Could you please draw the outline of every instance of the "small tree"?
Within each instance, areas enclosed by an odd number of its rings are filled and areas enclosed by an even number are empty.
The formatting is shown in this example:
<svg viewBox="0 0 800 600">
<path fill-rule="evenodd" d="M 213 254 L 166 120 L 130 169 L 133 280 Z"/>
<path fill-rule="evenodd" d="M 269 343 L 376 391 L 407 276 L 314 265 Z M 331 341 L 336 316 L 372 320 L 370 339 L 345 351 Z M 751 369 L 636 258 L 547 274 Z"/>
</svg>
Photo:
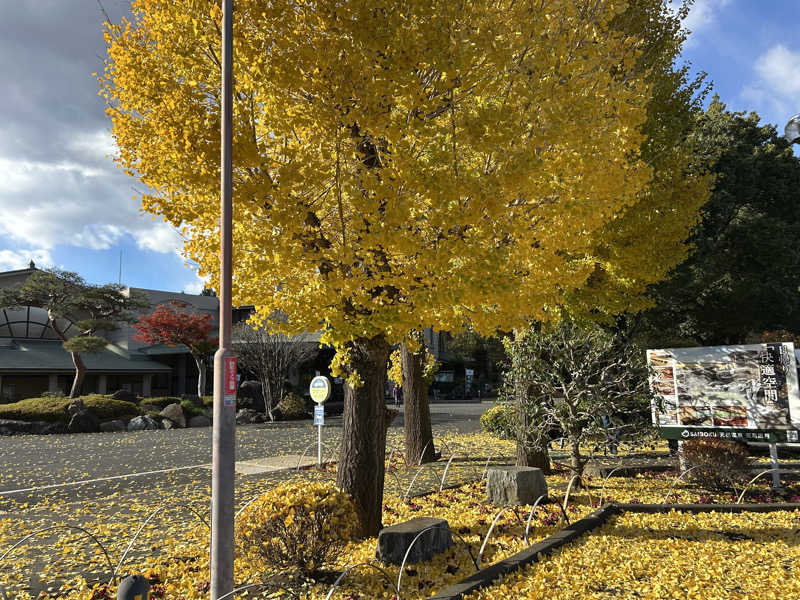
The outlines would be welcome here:
<svg viewBox="0 0 800 600">
<path fill-rule="evenodd" d="M 511 358 L 511 366 L 506 375 L 506 395 L 514 399 L 522 416 L 517 434 L 518 442 L 528 450 L 545 452 L 551 430 L 559 430 L 569 443 L 572 469 L 580 476 L 588 459 L 582 452 L 581 446 L 605 433 L 608 427 L 621 427 L 632 433 L 644 432 L 649 422 L 650 394 L 644 353 L 616 335 L 595 324 L 580 325 L 570 320 L 566 320 L 548 329 L 531 328 L 515 334 L 514 339 L 507 339 L 506 348 Z M 604 416 L 608 425 L 602 423 Z"/>
<path fill-rule="evenodd" d="M 201 396 L 205 393 L 206 381 L 206 369 L 208 358 L 217 343 L 217 339 L 209 337 L 212 327 L 212 316 L 208 314 L 192 314 L 178 309 L 185 308 L 187 304 L 172 300 L 169 305 L 176 308 L 160 304 L 152 314 L 140 317 L 133 327 L 138 331 L 134 336 L 135 340 L 151 344 L 164 344 L 170 346 L 186 345 L 197 366 L 198 376 L 197 395 Z"/>
<path fill-rule="evenodd" d="M 252 323 L 243 322 L 236 325 L 234 336 L 236 340 L 234 348 L 238 355 L 240 366 L 255 375 L 260 382 L 264 401 L 265 411 L 271 420 L 274 420 L 274 410 L 285 394 L 285 382 L 291 367 L 302 363 L 313 357 L 317 348 L 313 338 L 308 334 L 289 336 L 271 332 L 263 326 L 254 327 Z"/>
<path fill-rule="evenodd" d="M 102 334 L 117 329 L 119 323 L 132 321 L 132 311 L 143 306 L 143 301 L 137 297 L 123 294 L 123 287 L 114 283 L 101 286 L 89 284 L 74 272 L 53 269 L 35 271 L 18 287 L 0 292 L 0 306 L 35 306 L 47 311 L 50 326 L 71 356 L 76 371 L 70 393 L 71 398 L 79 396 L 86 371 L 86 367 L 81 354 L 101 352 L 109 344 Z M 63 325 L 64 321 L 71 321 L 78 332 L 67 337 L 67 332 Z"/>
</svg>

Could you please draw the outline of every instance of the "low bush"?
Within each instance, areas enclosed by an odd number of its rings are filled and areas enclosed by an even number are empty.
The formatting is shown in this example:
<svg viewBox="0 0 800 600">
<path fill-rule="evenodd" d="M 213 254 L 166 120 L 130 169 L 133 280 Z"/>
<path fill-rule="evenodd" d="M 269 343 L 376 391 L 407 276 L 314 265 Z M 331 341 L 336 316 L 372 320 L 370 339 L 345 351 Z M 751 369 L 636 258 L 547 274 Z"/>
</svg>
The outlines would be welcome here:
<svg viewBox="0 0 800 600">
<path fill-rule="evenodd" d="M 687 476 L 700 485 L 710 490 L 722 490 L 734 488 L 738 485 L 745 483 L 749 478 L 753 463 L 746 446 L 736 442 L 713 438 L 688 440 L 684 442 L 681 453 L 686 469 L 693 469 Z"/>
<path fill-rule="evenodd" d="M 30 398 L 13 403 L 0 406 L 0 418 L 28 421 L 42 421 L 54 423 L 67 422 L 66 409 L 74 400 L 66 397 L 48 396 L 49 397 Z M 92 394 L 80 397 L 87 409 L 96 415 L 101 421 L 122 418 L 130 418 L 139 415 L 138 407 L 134 403 L 112 399 L 105 395 Z"/>
<path fill-rule="evenodd" d="M 308 416 L 305 406 L 305 402 L 303 398 L 291 392 L 285 395 L 279 403 L 277 408 L 278 408 L 285 419 L 300 419 Z"/>
<path fill-rule="evenodd" d="M 354 535 L 357 518 L 354 505 L 349 495 L 337 489 L 331 482 L 295 480 L 274 487 L 251 503 L 236 520 L 236 539 L 238 547 L 252 560 L 263 560 L 267 566 L 297 572 L 303 576 L 307 576 L 329 565 Z"/>
<path fill-rule="evenodd" d="M 511 440 L 515 439 L 515 434 L 518 418 L 515 407 L 509 403 L 500 403 L 486 411 L 480 418 L 481 429 L 488 433 L 502 439 L 507 439 Z"/>
<path fill-rule="evenodd" d="M 201 416 L 205 415 L 205 411 L 201 408 L 195 405 L 192 401 L 188 399 L 179 400 L 181 406 L 187 418 L 187 419 L 196 416 Z"/>
<path fill-rule="evenodd" d="M 177 397 L 166 396 L 164 397 L 147 397 L 142 399 L 140 403 L 149 405 L 156 406 L 162 409 L 169 405 L 176 403 L 180 404 L 182 403 L 181 398 Z"/>
</svg>

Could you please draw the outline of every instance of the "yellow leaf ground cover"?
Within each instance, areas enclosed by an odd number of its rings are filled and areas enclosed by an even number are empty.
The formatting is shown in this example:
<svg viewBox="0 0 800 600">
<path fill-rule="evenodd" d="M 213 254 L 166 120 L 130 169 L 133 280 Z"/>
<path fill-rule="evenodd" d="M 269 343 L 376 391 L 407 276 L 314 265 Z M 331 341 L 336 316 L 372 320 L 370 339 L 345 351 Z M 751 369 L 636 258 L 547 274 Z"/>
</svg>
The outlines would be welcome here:
<svg viewBox="0 0 800 600">
<path fill-rule="evenodd" d="M 209 499 L 207 474 L 190 479 L 176 474 L 143 487 L 123 480 L 112 494 L 77 502 L 64 503 L 59 495 L 25 499 L 0 506 L 0 545 L 0 555 L 16 541 L 36 529 L 54 524 L 79 523 L 95 534 L 106 547 L 114 565 L 119 560 L 134 531 L 163 501 L 169 503 L 145 528 L 119 573 L 146 573 L 154 582 L 154 598 L 206 598 L 208 586 L 208 529 L 190 509 L 206 516 Z M 445 458 L 421 469 L 405 467 L 398 440 L 390 439 L 383 518 L 386 526 L 419 516 L 444 517 L 476 554 L 498 509 L 485 502 L 485 483 L 475 482 L 437 492 L 449 458 L 454 457 L 447 474 L 447 485 L 479 478 L 487 464 L 510 464 L 514 446 L 481 434 L 461 435 L 449 434 L 436 441 Z M 49 595 L 86 600 L 114 596 L 114 588 L 99 589 L 94 585 L 109 578 L 109 567 L 102 551 L 77 532 L 63 532 L 16 551 L 0 564 L 0 582 L 13 596 L 25 598 L 35 579 Z M 675 473 L 650 473 L 633 477 L 589 478 L 588 489 L 571 491 L 568 507 L 569 519 L 576 520 L 592 511 L 602 496 L 617 502 L 660 503 L 674 482 Z M 465 544 L 460 542 L 433 561 L 408 567 L 402 578 L 403 600 L 423 598 L 472 574 L 475 569 Z M 522 538 L 529 507 L 503 513 L 481 559 L 481 568 L 526 548 Z M 390 587 L 374 569 L 360 568 L 348 575 L 337 598 L 392 598 Z M 712 493 L 686 481 L 677 483 L 669 502 L 732 502 L 733 492 Z M 374 561 L 376 539 L 349 544 L 327 569 L 335 572 L 362 561 Z M 535 543 L 561 528 L 561 513 L 554 504 L 537 509 L 528 543 Z M 285 474 L 260 477 L 237 477 L 237 507 L 287 478 Z M 798 501 L 800 486 L 790 482 L 781 494 L 768 491 L 766 478 L 755 484 L 746 501 Z M 273 572 L 271 566 L 241 557 L 236 564 L 236 583 L 259 581 Z M 547 477 L 551 498 L 562 502 L 571 473 L 563 470 Z M 322 575 L 319 582 L 306 584 L 301 596 L 310 600 L 324 598 L 332 582 L 332 575 Z M 324 471 L 295 471 L 291 476 L 330 480 L 336 473 L 332 466 Z M 631 451 L 613 459 L 622 465 L 637 461 L 642 454 Z M 387 567 L 388 576 L 397 581 L 398 567 Z M 423 489 L 432 492 L 422 497 L 410 497 Z M 408 500 L 402 500 L 415 477 Z M 252 589 L 250 597 L 261 594 Z"/>
<path fill-rule="evenodd" d="M 666 514 L 626 513 L 613 519 L 600 529 L 556 551 L 554 555 L 503 578 L 496 584 L 467 596 L 468 600 L 511 598 L 522 600 L 546 599 L 551 600 L 647 600 L 686 599 L 719 600 L 800 598 L 800 511 L 731 514 L 714 512 L 693 514 L 672 511 Z"/>
</svg>

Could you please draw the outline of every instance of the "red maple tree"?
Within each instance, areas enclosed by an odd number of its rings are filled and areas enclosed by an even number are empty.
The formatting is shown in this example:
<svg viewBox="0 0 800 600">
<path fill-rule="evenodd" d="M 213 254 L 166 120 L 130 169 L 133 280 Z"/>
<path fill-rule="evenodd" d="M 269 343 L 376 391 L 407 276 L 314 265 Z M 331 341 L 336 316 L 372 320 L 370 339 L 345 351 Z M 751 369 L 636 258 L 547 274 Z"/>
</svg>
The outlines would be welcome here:
<svg viewBox="0 0 800 600">
<path fill-rule="evenodd" d="M 179 309 L 188 305 L 175 301 L 169 303 L 176 308 L 160 304 L 152 314 L 140 317 L 133 325 L 137 332 L 132 339 L 150 344 L 164 344 L 170 346 L 176 346 L 183 345 L 187 347 L 197 366 L 199 372 L 197 394 L 201 397 L 205 392 L 207 358 L 219 341 L 215 338 L 210 338 L 212 316 L 208 314 L 192 314 Z"/>
</svg>

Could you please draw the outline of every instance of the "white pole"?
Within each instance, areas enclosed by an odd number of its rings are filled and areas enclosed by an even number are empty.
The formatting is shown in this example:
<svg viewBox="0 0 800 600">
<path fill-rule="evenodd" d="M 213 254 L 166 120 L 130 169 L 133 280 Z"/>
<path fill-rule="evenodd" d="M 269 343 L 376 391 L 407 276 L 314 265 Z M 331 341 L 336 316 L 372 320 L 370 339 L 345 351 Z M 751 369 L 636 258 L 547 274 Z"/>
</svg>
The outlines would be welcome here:
<svg viewBox="0 0 800 600">
<path fill-rule="evenodd" d="M 322 425 L 318 425 L 318 467 L 321 467 L 322 449 Z"/>
<path fill-rule="evenodd" d="M 779 465 L 778 461 L 777 448 L 777 443 L 770 443 L 769 445 L 770 451 L 770 455 L 772 464 L 773 472 L 772 470 L 773 489 L 781 489 Z"/>
</svg>

